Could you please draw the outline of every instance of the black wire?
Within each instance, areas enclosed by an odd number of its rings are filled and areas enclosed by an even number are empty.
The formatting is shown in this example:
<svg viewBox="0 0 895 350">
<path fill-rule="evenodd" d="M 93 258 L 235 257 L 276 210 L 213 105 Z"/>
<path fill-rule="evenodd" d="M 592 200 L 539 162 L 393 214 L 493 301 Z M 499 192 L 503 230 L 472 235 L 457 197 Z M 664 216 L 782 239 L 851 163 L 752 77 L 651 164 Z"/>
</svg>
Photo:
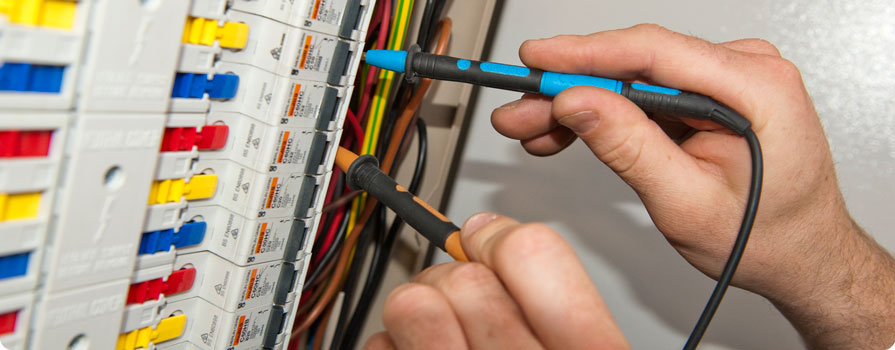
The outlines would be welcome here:
<svg viewBox="0 0 895 350">
<path fill-rule="evenodd" d="M 433 0 L 427 0 L 422 17 L 417 37 L 417 44 L 421 47 L 426 47 L 425 44 L 427 41 L 430 34 L 430 29 L 429 24 L 432 20 L 433 11 L 434 9 L 433 4 Z"/>
<path fill-rule="evenodd" d="M 390 228 L 382 245 L 375 251 L 372 264 L 356 307 L 347 326 L 346 331 L 337 349 L 353 349 L 355 346 L 373 303 L 384 278 L 391 251 L 397 239 L 399 231 L 403 223 L 400 217 L 396 217 Z M 426 164 L 428 143 L 427 138 L 426 125 L 424 120 L 417 118 L 418 146 L 417 160 L 411 182 L 408 189 L 413 194 L 418 194 Z"/>
<path fill-rule="evenodd" d="M 333 339 L 332 346 L 336 345 L 338 339 L 341 339 L 344 331 L 344 327 L 348 320 L 357 283 L 360 279 L 369 244 L 371 243 L 373 237 L 378 234 L 376 231 L 381 228 L 380 219 L 379 215 L 373 215 L 375 222 L 369 223 L 362 230 L 352 258 L 352 263 L 350 267 L 344 284 L 342 290 L 344 294 L 343 301 L 336 324 Z M 374 210 L 381 210 L 382 205 L 377 203 Z M 377 246 L 376 250 L 380 250 Z"/>
<path fill-rule="evenodd" d="M 316 267 L 314 271 L 309 274 L 304 285 L 302 293 L 310 287 L 316 284 L 317 280 L 322 277 L 322 272 L 332 259 L 337 256 L 345 237 L 350 217 L 349 213 L 346 213 L 343 217 L 333 242 L 329 250 L 325 254 Z M 346 208 L 345 210 L 350 210 L 350 208 Z"/>
<path fill-rule="evenodd" d="M 713 292 L 691 333 L 684 347 L 685 350 L 695 349 L 699 343 L 718 308 L 723 297 L 730 284 L 732 278 L 743 255 L 756 215 L 761 192 L 763 175 L 763 164 L 761 148 L 758 138 L 751 129 L 747 129 L 744 135 L 750 150 L 752 161 L 752 171 L 750 188 L 745 213 L 734 245 L 723 271 L 720 276 Z"/>
<path fill-rule="evenodd" d="M 419 188 L 423 177 L 427 159 L 428 142 L 427 131 L 427 126 L 425 122 L 422 118 L 417 118 L 416 123 L 418 136 L 418 150 L 416 166 L 415 167 L 408 190 L 415 195 L 418 195 Z"/>
<path fill-rule="evenodd" d="M 435 31 L 439 20 L 446 4 L 446 0 L 430 0 L 427 4 L 426 9 L 432 8 L 432 10 L 428 17 L 423 17 L 424 21 L 421 21 L 420 30 L 420 34 L 418 35 L 417 42 L 422 48 L 426 48 L 430 46 L 432 42 L 433 34 Z"/>
</svg>

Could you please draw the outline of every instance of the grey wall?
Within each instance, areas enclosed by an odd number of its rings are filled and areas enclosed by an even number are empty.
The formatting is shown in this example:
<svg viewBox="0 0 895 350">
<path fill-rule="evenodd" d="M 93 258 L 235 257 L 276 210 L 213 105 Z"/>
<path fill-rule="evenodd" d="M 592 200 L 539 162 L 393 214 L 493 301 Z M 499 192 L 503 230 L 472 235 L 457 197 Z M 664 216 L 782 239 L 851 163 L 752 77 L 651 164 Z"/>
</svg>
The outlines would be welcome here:
<svg viewBox="0 0 895 350">
<path fill-rule="evenodd" d="M 854 217 L 892 251 L 895 242 L 890 225 L 895 187 L 895 117 L 890 112 L 895 102 L 895 4 L 890 1 L 845 2 L 808 0 L 774 1 L 689 0 L 667 1 L 596 1 L 576 0 L 529 1 L 507 0 L 497 27 L 489 57 L 497 62 L 518 63 L 517 50 L 523 40 L 565 33 L 584 33 L 630 26 L 642 22 L 651 22 L 716 42 L 748 37 L 762 37 L 776 44 L 785 56 L 799 65 L 831 140 L 843 190 Z M 665 241 L 654 227 L 634 193 L 579 143 L 556 157 L 538 158 L 525 154 L 516 143 L 497 134 L 488 123 L 491 110 L 520 96 L 514 93 L 483 88 L 479 96 L 447 215 L 459 222 L 479 211 L 494 211 L 526 222 L 542 220 L 557 230 L 574 245 L 615 316 L 635 349 L 680 348 L 715 282 L 692 269 Z M 729 292 L 704 341 L 703 349 L 801 349 L 797 334 L 767 301 L 737 288 Z"/>
</svg>

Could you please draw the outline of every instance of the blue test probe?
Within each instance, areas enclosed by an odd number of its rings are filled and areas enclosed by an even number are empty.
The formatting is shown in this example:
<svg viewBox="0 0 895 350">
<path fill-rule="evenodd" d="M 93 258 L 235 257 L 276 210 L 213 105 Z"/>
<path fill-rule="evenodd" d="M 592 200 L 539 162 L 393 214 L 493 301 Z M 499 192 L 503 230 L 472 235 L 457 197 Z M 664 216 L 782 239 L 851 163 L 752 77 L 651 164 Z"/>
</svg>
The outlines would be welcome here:
<svg viewBox="0 0 895 350">
<path fill-rule="evenodd" d="M 463 82 L 501 89 L 554 96 L 566 89 L 575 86 L 593 86 L 613 91 L 626 97 L 645 111 L 671 116 L 714 121 L 740 135 L 750 128 L 750 122 L 728 107 L 704 95 L 658 86 L 626 82 L 600 77 L 552 72 L 525 67 L 487 62 L 482 62 L 421 52 L 418 46 L 414 45 L 407 51 L 383 50 L 370 50 L 365 53 L 365 62 L 373 66 L 402 73 L 409 81 L 414 82 L 421 77 L 426 78 Z"/>
</svg>

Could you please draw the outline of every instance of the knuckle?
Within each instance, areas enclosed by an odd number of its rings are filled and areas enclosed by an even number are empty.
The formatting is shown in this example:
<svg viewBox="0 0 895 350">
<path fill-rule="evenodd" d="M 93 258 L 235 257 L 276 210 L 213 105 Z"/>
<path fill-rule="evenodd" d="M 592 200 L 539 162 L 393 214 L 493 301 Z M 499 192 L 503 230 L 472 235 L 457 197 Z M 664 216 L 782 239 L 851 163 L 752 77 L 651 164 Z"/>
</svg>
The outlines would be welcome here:
<svg viewBox="0 0 895 350">
<path fill-rule="evenodd" d="M 632 131 L 626 137 L 616 144 L 610 146 L 603 152 L 601 152 L 600 159 L 615 172 L 622 176 L 634 169 L 639 161 L 644 147 L 644 139 L 638 135 L 638 133 Z"/>
<path fill-rule="evenodd" d="M 792 62 L 785 58 L 769 56 L 758 57 L 757 66 L 764 71 L 766 78 L 771 80 L 777 84 L 782 84 L 785 86 L 801 86 L 802 78 L 799 68 Z"/>
<path fill-rule="evenodd" d="M 754 38 L 752 39 L 748 39 L 749 43 L 753 46 L 768 54 L 780 57 L 780 52 L 778 48 L 773 44 L 769 41 L 764 39 L 758 38 Z"/>
<path fill-rule="evenodd" d="M 786 81 L 790 82 L 795 81 L 801 81 L 801 73 L 797 66 L 792 62 L 786 59 L 782 58 L 776 58 L 771 60 L 771 68 L 775 74 Z"/>
<path fill-rule="evenodd" d="M 672 31 L 660 25 L 653 23 L 642 23 L 636 25 L 632 28 L 638 31 L 655 34 L 666 34 Z"/>
</svg>

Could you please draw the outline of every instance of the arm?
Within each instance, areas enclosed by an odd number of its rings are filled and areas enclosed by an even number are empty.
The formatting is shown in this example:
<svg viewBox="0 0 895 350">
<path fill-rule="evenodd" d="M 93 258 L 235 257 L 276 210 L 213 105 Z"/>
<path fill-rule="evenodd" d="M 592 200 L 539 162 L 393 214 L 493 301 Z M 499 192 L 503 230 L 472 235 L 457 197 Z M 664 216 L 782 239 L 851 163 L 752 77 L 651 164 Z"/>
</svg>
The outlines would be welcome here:
<svg viewBox="0 0 895 350">
<path fill-rule="evenodd" d="M 889 348 L 895 339 L 895 264 L 890 256 L 852 222 L 839 191 L 828 143 L 798 70 L 767 41 L 745 40 L 716 44 L 676 33 L 654 25 L 642 25 L 627 29 L 582 36 L 565 36 L 526 42 L 519 51 L 525 65 L 547 70 L 643 81 L 701 93 L 721 101 L 750 119 L 765 151 L 765 184 L 757 220 L 745 255 L 733 284 L 769 298 L 794 325 L 811 348 Z M 750 170 L 746 142 L 710 123 L 683 119 L 683 123 L 650 118 L 623 97 L 597 88 L 579 87 L 565 91 L 552 100 L 529 95 L 494 111 L 491 119 L 496 129 L 506 136 L 520 140 L 527 152 L 545 156 L 561 151 L 577 137 L 637 192 L 659 229 L 684 258 L 701 271 L 716 279 L 726 259 L 743 212 Z M 686 139 L 671 140 L 682 127 L 697 130 Z"/>
</svg>

